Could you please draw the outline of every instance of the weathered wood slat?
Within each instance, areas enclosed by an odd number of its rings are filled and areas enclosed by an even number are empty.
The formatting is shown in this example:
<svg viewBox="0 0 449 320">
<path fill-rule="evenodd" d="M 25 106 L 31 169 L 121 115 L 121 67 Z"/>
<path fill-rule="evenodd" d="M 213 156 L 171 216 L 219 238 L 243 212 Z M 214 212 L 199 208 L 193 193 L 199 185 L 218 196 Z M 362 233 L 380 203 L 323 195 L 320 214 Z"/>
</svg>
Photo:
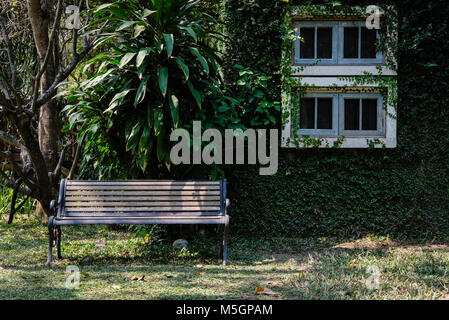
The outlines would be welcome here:
<svg viewBox="0 0 449 320">
<path fill-rule="evenodd" d="M 120 185 L 120 186 L 127 185 L 140 185 L 145 186 L 143 185 L 166 186 L 166 185 L 173 186 L 219 186 L 219 182 L 213 181 L 175 181 L 171 180 L 163 181 L 158 180 L 156 181 L 147 180 L 141 181 L 140 180 L 132 181 L 126 180 L 128 181 L 68 181 L 67 184 L 69 186 L 101 186 Z"/>
<path fill-rule="evenodd" d="M 108 211 L 131 212 L 135 212 L 139 211 L 144 212 L 169 211 L 177 212 L 184 211 L 219 211 L 220 207 L 205 206 L 201 207 L 185 207 L 177 206 L 175 207 L 94 207 L 86 208 L 80 207 L 76 207 L 66 208 L 66 212 L 95 212 Z"/>
<path fill-rule="evenodd" d="M 131 215 L 129 212 L 125 213 L 117 212 L 97 212 L 93 213 L 77 212 L 73 212 L 67 213 L 65 217 L 78 217 L 91 218 L 114 217 L 127 218 L 131 219 L 135 218 L 154 217 L 169 217 L 173 218 L 180 217 L 210 217 L 219 216 L 222 214 L 217 211 L 212 211 L 210 212 L 153 212 L 149 213 L 139 212 L 133 212 Z"/>
<path fill-rule="evenodd" d="M 170 190 L 164 191 L 118 191 L 120 190 L 112 191 L 74 191 L 68 190 L 66 192 L 66 196 L 81 195 L 92 195 L 99 196 L 103 195 L 124 196 L 138 196 L 136 195 L 143 196 L 167 196 L 171 195 L 176 196 L 207 196 L 220 195 L 220 191 L 168 191 Z"/>
<path fill-rule="evenodd" d="M 130 202 L 123 201 L 109 202 L 98 202 L 88 201 L 84 202 L 74 201 L 66 201 L 65 205 L 67 208 L 74 207 L 114 207 L 121 206 L 119 207 L 132 206 L 144 207 L 159 206 L 187 206 L 206 207 L 210 206 L 219 207 L 221 202 L 217 201 L 180 201 L 176 202 L 164 201 L 166 202 L 158 201 L 142 201 L 144 200 L 138 202 L 134 201 Z"/>
<path fill-rule="evenodd" d="M 77 201 L 102 201 L 109 202 L 118 201 L 116 202 L 123 201 L 220 201 L 220 196 L 132 196 L 134 195 L 126 196 L 118 196 L 110 195 L 108 196 L 70 196 L 66 197 L 66 202 Z"/>
<path fill-rule="evenodd" d="M 136 190 L 143 191 L 150 190 L 159 191 L 168 190 L 201 191 L 216 190 L 220 190 L 220 185 L 212 186 L 188 186 L 176 185 L 172 186 L 168 185 L 162 186 L 147 185 L 143 186 L 119 185 L 113 185 L 107 186 L 103 185 L 95 186 L 87 185 L 89 186 L 73 186 L 69 185 L 66 190 L 108 190 Z"/>
</svg>

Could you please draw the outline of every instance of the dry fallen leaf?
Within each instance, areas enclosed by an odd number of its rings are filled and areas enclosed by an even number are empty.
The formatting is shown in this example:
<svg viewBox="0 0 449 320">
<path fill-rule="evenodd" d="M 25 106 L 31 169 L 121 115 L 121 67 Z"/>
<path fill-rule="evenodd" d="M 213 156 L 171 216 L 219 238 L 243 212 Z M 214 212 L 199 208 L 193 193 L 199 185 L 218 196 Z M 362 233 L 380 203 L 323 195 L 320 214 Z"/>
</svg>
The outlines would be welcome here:
<svg viewBox="0 0 449 320">
<path fill-rule="evenodd" d="M 272 290 L 268 288 L 265 288 L 261 286 L 258 286 L 255 290 L 255 295 L 264 295 L 275 296 L 279 295 L 279 293 Z"/>
<path fill-rule="evenodd" d="M 256 295 L 263 291 L 265 289 L 261 286 L 257 286 L 259 287 L 256 287 L 254 292 Z"/>
<path fill-rule="evenodd" d="M 143 276 L 133 276 L 131 279 L 131 280 L 136 281 L 144 281 L 145 275 L 141 275 Z"/>
<path fill-rule="evenodd" d="M 201 272 L 200 271 L 196 271 L 196 275 L 200 276 L 201 274 Z"/>
</svg>

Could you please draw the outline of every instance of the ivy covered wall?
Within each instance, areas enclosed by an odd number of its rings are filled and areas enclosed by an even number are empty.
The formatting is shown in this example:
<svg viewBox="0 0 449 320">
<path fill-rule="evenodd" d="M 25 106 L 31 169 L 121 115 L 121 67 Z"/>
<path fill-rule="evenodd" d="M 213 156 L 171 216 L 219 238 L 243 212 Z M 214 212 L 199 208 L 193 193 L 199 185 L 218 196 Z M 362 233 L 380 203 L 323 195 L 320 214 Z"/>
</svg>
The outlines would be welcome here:
<svg viewBox="0 0 449 320">
<path fill-rule="evenodd" d="M 449 68 L 447 35 L 449 31 L 449 8 L 446 1 L 402 1 L 395 2 L 399 12 L 398 72 L 398 147 L 394 149 L 336 150 L 314 149 L 281 150 L 278 174 L 271 176 L 259 176 L 257 166 L 240 167 L 237 171 L 234 166 L 228 170 L 229 196 L 232 200 L 231 215 L 232 228 L 236 233 L 247 234 L 310 236 L 355 236 L 368 233 L 414 238 L 441 238 L 449 236 Z M 268 89 L 271 97 L 280 101 L 281 85 L 281 45 L 286 33 L 282 23 L 287 6 L 294 4 L 315 4 L 319 1 L 227 0 L 224 13 L 231 41 L 227 52 L 229 71 L 235 62 L 273 77 Z M 329 6 L 365 4 L 376 4 L 369 1 L 364 3 L 353 1 L 328 1 Z"/>
</svg>

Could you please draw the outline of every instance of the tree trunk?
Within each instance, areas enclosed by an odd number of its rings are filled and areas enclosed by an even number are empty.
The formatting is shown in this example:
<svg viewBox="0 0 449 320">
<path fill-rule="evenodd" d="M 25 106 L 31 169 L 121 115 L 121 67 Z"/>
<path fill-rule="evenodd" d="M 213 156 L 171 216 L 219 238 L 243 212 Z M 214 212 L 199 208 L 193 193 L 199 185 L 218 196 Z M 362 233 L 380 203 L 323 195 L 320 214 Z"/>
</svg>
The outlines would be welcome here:
<svg viewBox="0 0 449 320">
<path fill-rule="evenodd" d="M 58 139 L 60 131 L 59 126 L 57 105 L 54 100 L 50 100 L 49 102 L 42 106 L 40 112 L 38 130 L 39 146 L 44 158 L 47 168 L 47 172 L 52 172 L 56 167 L 58 160 Z M 53 0 L 28 0 L 28 12 L 33 32 L 34 39 L 41 66 L 44 62 L 49 44 L 50 23 L 54 4 Z M 42 92 L 46 91 L 54 81 L 58 70 L 58 46 L 54 45 L 44 72 L 41 79 L 40 87 Z M 42 207 L 39 203 L 34 214 L 42 218 Z"/>
</svg>

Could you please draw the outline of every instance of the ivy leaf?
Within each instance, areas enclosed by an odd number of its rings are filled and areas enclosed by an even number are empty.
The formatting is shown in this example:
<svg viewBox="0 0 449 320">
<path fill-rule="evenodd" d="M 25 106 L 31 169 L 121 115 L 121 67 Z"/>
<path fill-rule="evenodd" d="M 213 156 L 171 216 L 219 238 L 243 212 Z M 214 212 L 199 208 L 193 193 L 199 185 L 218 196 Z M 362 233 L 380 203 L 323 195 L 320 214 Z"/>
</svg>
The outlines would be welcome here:
<svg viewBox="0 0 449 320">
<path fill-rule="evenodd" d="M 168 80 L 168 68 L 164 67 L 160 67 L 158 70 L 158 80 L 160 89 L 163 96 L 165 97 L 167 92 Z"/>
<path fill-rule="evenodd" d="M 171 56 L 173 52 L 174 42 L 174 38 L 173 34 L 165 34 L 164 32 L 163 36 L 166 44 L 166 46 L 168 57 L 172 57 Z"/>
</svg>

